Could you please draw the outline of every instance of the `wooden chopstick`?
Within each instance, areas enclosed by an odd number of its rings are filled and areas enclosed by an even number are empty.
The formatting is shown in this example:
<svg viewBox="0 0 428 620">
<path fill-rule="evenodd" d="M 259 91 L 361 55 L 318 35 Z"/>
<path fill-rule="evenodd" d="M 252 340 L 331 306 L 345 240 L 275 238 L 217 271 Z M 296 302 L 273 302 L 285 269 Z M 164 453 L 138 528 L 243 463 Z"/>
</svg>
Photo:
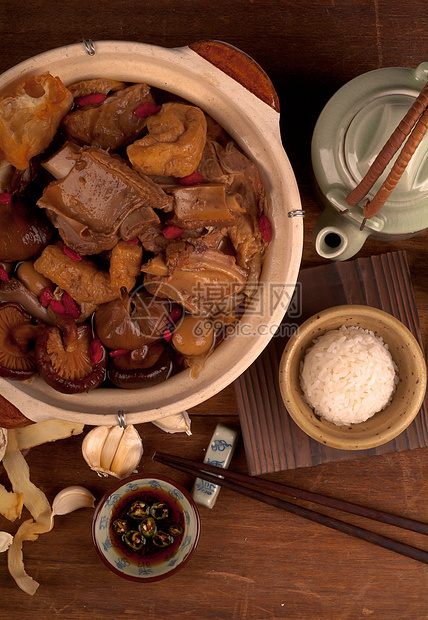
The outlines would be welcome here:
<svg viewBox="0 0 428 620">
<path fill-rule="evenodd" d="M 288 495 L 292 497 L 309 501 L 346 512 L 389 524 L 419 533 L 428 534 L 428 524 L 408 518 L 395 515 L 375 509 L 366 507 L 339 499 L 294 487 L 259 478 L 255 478 L 241 473 L 223 469 L 209 464 L 202 464 L 185 458 L 167 454 L 158 451 L 155 456 L 166 459 L 172 463 L 177 463 L 185 465 L 189 467 L 197 468 L 201 471 L 208 472 L 239 482 L 267 490 Z"/>
<path fill-rule="evenodd" d="M 184 472 L 206 480 L 214 484 L 226 487 L 233 491 L 282 509 L 302 517 L 355 537 L 362 539 L 410 558 L 428 564 L 428 552 L 354 525 L 342 521 L 286 501 L 263 492 L 261 489 L 282 493 L 321 504 L 365 517 L 395 525 L 404 529 L 410 529 L 419 533 L 428 533 L 428 528 L 427 524 L 344 501 L 288 486 L 202 463 L 156 451 L 153 457 L 154 460 Z M 239 482 L 258 488 L 255 490 L 247 487 Z"/>
</svg>

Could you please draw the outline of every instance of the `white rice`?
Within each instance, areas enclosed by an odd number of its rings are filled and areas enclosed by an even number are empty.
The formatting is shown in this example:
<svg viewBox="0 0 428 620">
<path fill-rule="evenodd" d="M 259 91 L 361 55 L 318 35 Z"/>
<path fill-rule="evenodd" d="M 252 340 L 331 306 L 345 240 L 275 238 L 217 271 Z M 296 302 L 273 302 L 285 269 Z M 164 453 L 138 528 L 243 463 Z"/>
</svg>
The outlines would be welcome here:
<svg viewBox="0 0 428 620">
<path fill-rule="evenodd" d="M 313 341 L 313 345 L 306 352 L 300 368 L 300 384 L 306 401 L 314 410 L 316 414 L 338 425 L 361 423 L 386 407 L 390 401 L 398 381 L 397 368 L 388 349 L 382 338 L 375 336 L 371 331 L 356 327 L 347 327 L 343 326 L 339 329 L 330 331 Z"/>
</svg>

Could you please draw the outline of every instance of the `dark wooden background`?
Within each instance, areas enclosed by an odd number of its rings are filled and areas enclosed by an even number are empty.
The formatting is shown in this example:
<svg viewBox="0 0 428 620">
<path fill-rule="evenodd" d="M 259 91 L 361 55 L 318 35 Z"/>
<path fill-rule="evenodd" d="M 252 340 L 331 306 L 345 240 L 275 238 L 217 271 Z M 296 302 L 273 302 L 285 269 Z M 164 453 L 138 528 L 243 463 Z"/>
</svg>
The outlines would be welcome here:
<svg viewBox="0 0 428 620">
<path fill-rule="evenodd" d="M 55 530 L 24 546 L 27 571 L 42 584 L 33 598 L 21 592 L 8 574 L 5 554 L 0 555 L 0 618 L 118 619 L 136 617 L 152 620 L 181 619 L 250 620 L 310 620 L 397 619 L 420 620 L 428 618 L 428 567 L 411 560 L 222 490 L 214 510 L 201 509 L 202 532 L 199 545 L 190 563 L 170 580 L 142 586 L 123 580 L 106 570 L 92 546 L 90 530 L 92 511 L 87 509 L 56 519 Z M 310 136 L 323 105 L 340 86 L 363 72 L 387 66 L 415 67 L 428 59 L 428 8 L 425 0 L 221 0 L 211 3 L 201 0 L 105 0 L 78 2 L 71 0 L 18 0 L 0 3 L 0 72 L 35 54 L 86 38 L 131 40 L 171 47 L 184 46 L 200 40 L 219 39 L 239 47 L 260 63 L 272 79 L 280 98 L 283 142 L 296 174 L 306 214 L 303 267 L 323 264 L 311 245 L 310 234 L 319 212 L 310 187 Z M 427 521 L 428 449 L 424 449 L 274 474 L 267 477 Z M 191 411 L 193 437 L 166 434 L 150 424 L 138 426 L 146 447 L 139 471 L 170 475 L 190 489 L 193 479 L 150 461 L 156 449 L 201 459 L 217 422 L 240 428 L 232 386 Z M 99 498 L 112 482 L 89 470 L 80 453 L 82 436 L 32 449 L 27 457 L 33 481 L 44 490 L 50 501 L 63 486 L 82 483 Z M 367 242 L 359 256 L 406 249 L 425 346 L 428 332 L 428 236 L 427 232 L 402 243 Z M 415 535 L 397 532 L 390 526 L 376 526 L 376 530 L 428 549 L 428 543 Z M 234 469 L 248 471 L 242 441 L 231 464 Z M 0 517 L 0 530 L 14 531 L 14 526 Z M 350 521 L 366 526 L 365 519 L 346 517 Z M 0 482 L 6 482 L 6 475 L 0 469 Z"/>
</svg>

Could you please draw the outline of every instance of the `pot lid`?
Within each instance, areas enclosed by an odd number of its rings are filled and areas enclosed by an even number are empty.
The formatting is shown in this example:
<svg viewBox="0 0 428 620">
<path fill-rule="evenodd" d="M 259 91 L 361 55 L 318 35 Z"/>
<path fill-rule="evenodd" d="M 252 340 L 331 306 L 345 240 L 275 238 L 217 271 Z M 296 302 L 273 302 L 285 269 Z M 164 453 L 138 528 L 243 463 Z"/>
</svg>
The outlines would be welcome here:
<svg viewBox="0 0 428 620">
<path fill-rule="evenodd" d="M 367 198 L 372 199 L 382 185 L 398 154 L 391 161 L 362 202 L 355 207 L 349 207 L 345 201 L 347 195 L 363 178 L 380 151 L 407 112 L 426 83 L 428 76 L 428 62 L 423 62 L 415 70 L 404 68 L 387 68 L 371 71 L 355 78 L 339 89 L 327 103 L 317 121 L 312 140 L 312 163 L 317 192 L 322 202 L 338 211 L 344 211 L 359 224 L 363 222 L 363 204 Z M 425 136 L 414 153 L 395 188 L 378 214 L 364 224 L 374 232 L 382 232 L 386 234 L 406 234 L 423 230 L 428 226 L 428 136 Z"/>
</svg>

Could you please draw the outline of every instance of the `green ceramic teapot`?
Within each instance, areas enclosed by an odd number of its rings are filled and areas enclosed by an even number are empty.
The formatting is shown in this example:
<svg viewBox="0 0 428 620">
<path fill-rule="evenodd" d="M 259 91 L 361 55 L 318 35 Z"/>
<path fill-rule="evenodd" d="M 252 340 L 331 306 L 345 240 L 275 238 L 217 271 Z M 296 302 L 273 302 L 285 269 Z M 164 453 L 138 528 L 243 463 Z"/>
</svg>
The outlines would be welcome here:
<svg viewBox="0 0 428 620">
<path fill-rule="evenodd" d="M 366 73 L 345 84 L 329 101 L 320 114 L 313 133 L 311 155 L 316 196 L 324 210 L 316 224 L 312 240 L 319 255 L 333 260 L 345 260 L 355 255 L 362 247 L 368 236 L 382 241 L 399 240 L 413 236 L 428 228 L 428 134 L 423 138 L 406 167 L 398 183 L 379 213 L 370 219 L 364 219 L 362 202 L 351 208 L 346 202 L 346 197 L 360 182 L 382 148 L 414 102 L 428 80 L 428 62 L 424 62 L 414 70 L 406 68 L 385 68 Z M 395 156 L 366 196 L 371 200 L 383 183 L 395 160 Z"/>
</svg>

